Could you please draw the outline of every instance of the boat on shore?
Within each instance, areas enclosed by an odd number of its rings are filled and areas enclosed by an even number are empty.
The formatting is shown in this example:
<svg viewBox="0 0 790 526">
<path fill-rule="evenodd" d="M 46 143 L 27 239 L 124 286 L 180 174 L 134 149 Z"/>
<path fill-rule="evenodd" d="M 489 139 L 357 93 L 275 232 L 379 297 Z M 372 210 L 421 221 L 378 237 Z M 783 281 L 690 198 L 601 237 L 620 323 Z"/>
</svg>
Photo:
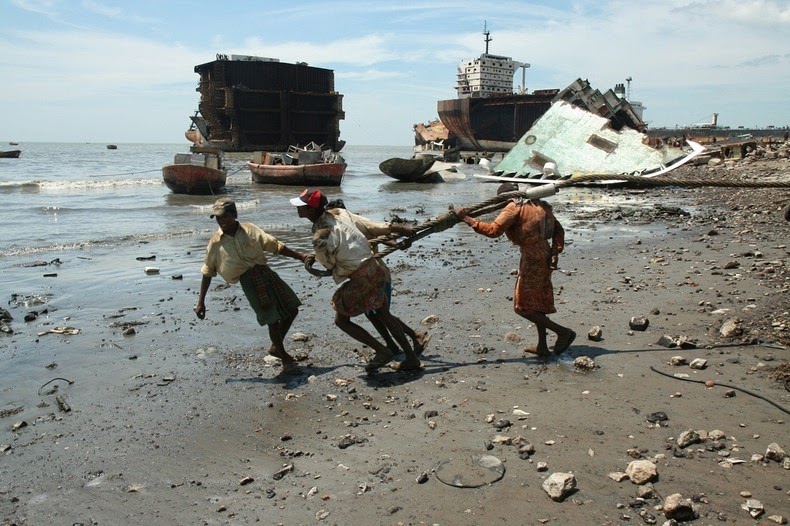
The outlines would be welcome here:
<svg viewBox="0 0 790 526">
<path fill-rule="evenodd" d="M 253 181 L 262 184 L 271 184 L 295 186 L 340 186 L 347 166 L 344 158 L 338 153 L 331 150 L 322 150 L 321 146 L 311 141 L 306 147 L 290 146 L 287 152 L 283 153 L 273 152 L 254 152 L 254 160 L 247 162 Z"/>
<path fill-rule="evenodd" d="M 225 187 L 228 171 L 224 168 L 222 151 L 214 148 L 194 148 L 191 154 L 176 154 L 172 164 L 166 165 L 162 168 L 164 183 L 173 193 L 183 194 L 208 195 L 219 193 Z"/>
<path fill-rule="evenodd" d="M 21 154 L 21 150 L 12 150 L 8 151 L 0 151 L 0 158 L 18 158 Z"/>
</svg>

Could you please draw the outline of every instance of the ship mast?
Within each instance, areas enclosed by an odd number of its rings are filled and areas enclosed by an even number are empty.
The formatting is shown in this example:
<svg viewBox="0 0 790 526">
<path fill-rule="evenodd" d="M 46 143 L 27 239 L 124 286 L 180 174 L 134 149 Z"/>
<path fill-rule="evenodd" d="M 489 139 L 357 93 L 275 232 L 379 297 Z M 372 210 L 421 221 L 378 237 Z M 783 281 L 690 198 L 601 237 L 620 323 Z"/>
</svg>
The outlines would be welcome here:
<svg viewBox="0 0 790 526">
<path fill-rule="evenodd" d="M 484 30 L 483 34 L 485 35 L 485 42 L 486 46 L 485 50 L 485 54 L 489 54 L 489 44 L 492 40 L 491 36 L 490 38 L 490 33 L 487 29 L 487 21 L 484 21 Z"/>
</svg>

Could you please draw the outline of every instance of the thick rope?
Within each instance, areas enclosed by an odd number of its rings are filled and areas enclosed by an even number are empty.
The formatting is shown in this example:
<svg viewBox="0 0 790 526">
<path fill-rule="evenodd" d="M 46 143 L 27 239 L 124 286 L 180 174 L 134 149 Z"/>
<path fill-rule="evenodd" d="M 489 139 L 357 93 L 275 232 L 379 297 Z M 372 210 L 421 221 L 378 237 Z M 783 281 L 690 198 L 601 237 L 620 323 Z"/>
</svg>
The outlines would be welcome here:
<svg viewBox="0 0 790 526">
<path fill-rule="evenodd" d="M 686 180 L 666 178 L 648 178 L 643 176 L 627 175 L 583 174 L 585 175 L 575 175 L 568 179 L 559 180 L 555 183 L 546 183 L 553 185 L 556 190 L 592 182 L 611 181 L 623 181 L 623 186 L 634 187 L 658 187 L 675 186 L 691 188 L 712 187 L 757 188 L 790 188 L 790 182 L 771 181 L 755 182 L 715 180 Z M 382 236 L 369 240 L 372 246 L 382 243 L 388 245 L 385 249 L 375 254 L 376 258 L 382 258 L 398 250 L 408 249 L 414 242 L 431 234 L 447 230 L 461 221 L 454 212 L 451 204 L 449 212 L 415 227 L 415 233 L 398 241 L 395 235 Z M 499 194 L 477 204 L 467 208 L 467 215 L 475 217 L 493 212 L 504 207 L 511 199 L 520 197 L 530 199 L 534 197 L 529 190 L 525 192 L 510 192 Z M 538 187 L 531 191 L 542 188 Z"/>
</svg>

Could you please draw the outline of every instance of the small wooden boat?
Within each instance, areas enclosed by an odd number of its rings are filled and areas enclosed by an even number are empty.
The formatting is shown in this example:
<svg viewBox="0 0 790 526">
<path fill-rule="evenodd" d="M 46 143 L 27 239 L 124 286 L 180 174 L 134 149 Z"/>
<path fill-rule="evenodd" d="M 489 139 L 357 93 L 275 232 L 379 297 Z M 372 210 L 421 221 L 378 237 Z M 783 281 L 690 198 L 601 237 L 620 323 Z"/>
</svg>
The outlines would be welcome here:
<svg viewBox="0 0 790 526">
<path fill-rule="evenodd" d="M 21 150 L 13 150 L 9 151 L 0 151 L 0 158 L 17 158 L 21 155 Z"/>
<path fill-rule="evenodd" d="M 226 185 L 227 171 L 223 164 L 223 154 L 221 150 L 214 148 L 193 148 L 191 154 L 176 154 L 173 164 L 166 165 L 162 168 L 164 183 L 173 193 L 206 195 L 219 193 Z"/>
<path fill-rule="evenodd" d="M 380 163 L 379 168 L 381 172 L 402 182 L 433 183 L 442 181 L 441 177 L 437 172 L 430 170 L 435 161 L 435 158 L 417 157 L 411 159 L 399 158 L 391 158 Z"/>
<path fill-rule="evenodd" d="M 307 147 L 290 146 L 288 153 L 276 153 L 254 152 L 254 160 L 247 163 L 252 175 L 252 179 L 255 183 L 300 186 L 340 186 L 347 165 L 343 157 L 338 153 L 330 150 L 322 151 L 320 146 L 310 143 Z"/>
</svg>

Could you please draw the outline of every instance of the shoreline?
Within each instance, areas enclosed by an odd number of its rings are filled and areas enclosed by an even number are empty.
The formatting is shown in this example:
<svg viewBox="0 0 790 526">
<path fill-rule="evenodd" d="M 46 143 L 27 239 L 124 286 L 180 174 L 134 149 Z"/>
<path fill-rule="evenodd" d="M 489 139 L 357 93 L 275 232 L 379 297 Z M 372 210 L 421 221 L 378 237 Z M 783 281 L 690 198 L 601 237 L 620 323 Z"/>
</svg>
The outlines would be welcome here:
<svg viewBox="0 0 790 526">
<path fill-rule="evenodd" d="M 331 280 L 308 279 L 297 267 L 280 271 L 304 303 L 285 344 L 292 354 L 302 356 L 306 374 L 287 378 L 277 375 L 278 365 L 265 356 L 269 337 L 256 324 L 240 288 L 213 285 L 207 300 L 208 318 L 199 322 L 191 311 L 200 281 L 186 274 L 176 291 L 145 290 L 123 300 L 123 306 L 138 307 L 124 318 L 144 322 L 133 336 L 123 337 L 108 318 L 74 336 L 45 334 L 26 356 L 30 333 L 0 338 L 0 351 L 8 367 L 19 368 L 16 381 L 2 389 L 4 409 L 23 408 L 1 419 L 0 512 L 4 524 L 84 523 L 211 524 L 477 524 L 488 521 L 534 524 L 633 524 L 652 514 L 661 525 L 666 519 L 658 507 L 674 492 L 693 500 L 700 518 L 692 524 L 756 523 L 741 507 L 746 491 L 766 507 L 760 525 L 771 515 L 788 516 L 786 470 L 778 462 L 752 460 L 774 442 L 788 450 L 786 412 L 742 392 L 727 398 L 722 383 L 740 386 L 790 408 L 790 398 L 778 379 L 787 364 L 787 329 L 773 328 L 771 315 L 786 309 L 786 224 L 757 198 L 777 199 L 766 192 L 720 191 L 715 199 L 708 189 L 682 195 L 728 213 L 687 216 L 669 206 L 672 194 L 655 191 L 630 195 L 635 210 L 605 209 L 562 222 L 571 241 L 554 278 L 558 312 L 551 317 L 579 333 L 573 347 L 559 359 L 544 361 L 521 352 L 534 336 L 534 327 L 513 313 L 511 301 L 518 251 L 503 238 L 490 240 L 461 233 L 462 224 L 438 236 L 436 242 L 387 259 L 393 273 L 393 312 L 414 327 L 431 315 L 438 320 L 426 326 L 433 336 L 419 375 L 386 370 L 366 376 L 360 346 L 331 325 Z M 505 477 L 491 485 L 461 489 L 440 482 L 434 470 L 441 461 L 465 459 L 474 454 L 492 454 L 504 462 Z M 654 461 L 659 474 L 650 491 L 627 480 L 618 483 L 608 477 L 638 458 Z M 573 472 L 577 490 L 562 502 L 551 501 L 540 485 L 553 472 Z M 723 431 L 726 438 L 679 448 L 676 439 L 686 430 Z M 668 364 L 677 355 L 709 360 L 702 371 Z M 666 348 L 656 343 L 664 335 L 696 341 L 693 349 Z M 640 234 L 600 238 L 608 226 L 636 224 Z M 732 317 L 742 318 L 743 334 L 725 339 L 719 329 Z M 40 385 L 56 376 L 75 381 L 58 384 L 58 393 L 37 395 Z M 713 387 L 667 378 L 649 367 L 714 383 Z M 572 364 L 580 356 L 592 357 L 598 368 L 582 374 Z M 650 319 L 646 331 L 631 330 L 629 320 L 638 315 Z M 80 312 L 51 312 L 59 320 L 78 321 Z M 670 418 L 659 427 L 646 418 L 661 411 Z M 66 355 L 83 352 L 91 360 L 72 365 Z M 603 341 L 586 339 L 594 325 L 603 328 Z M 66 399 L 72 411 L 58 410 L 57 395 Z M 168 258 L 186 257 L 175 248 Z M 21 326 L 20 309 L 10 309 Z M 28 426 L 11 431 L 20 420 Z"/>
</svg>

